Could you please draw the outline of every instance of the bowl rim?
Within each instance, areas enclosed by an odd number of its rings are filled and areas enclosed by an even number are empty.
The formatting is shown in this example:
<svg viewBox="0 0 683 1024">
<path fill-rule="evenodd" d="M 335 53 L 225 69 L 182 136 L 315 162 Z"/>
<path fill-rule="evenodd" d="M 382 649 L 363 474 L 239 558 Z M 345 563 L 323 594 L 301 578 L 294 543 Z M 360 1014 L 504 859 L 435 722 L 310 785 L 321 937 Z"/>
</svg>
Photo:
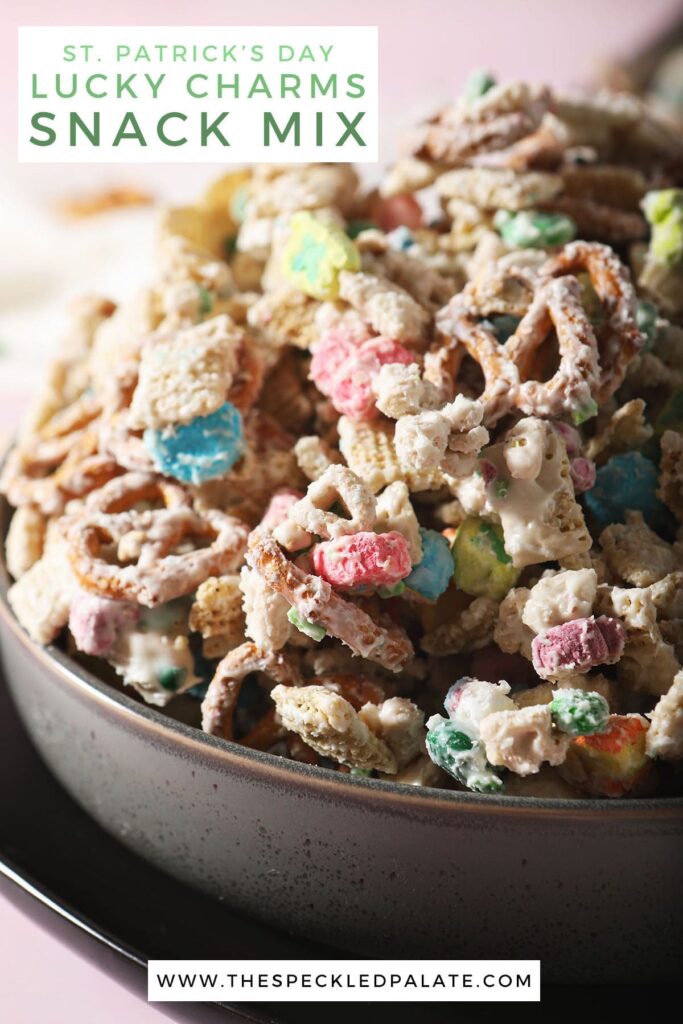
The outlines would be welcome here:
<svg viewBox="0 0 683 1024">
<path fill-rule="evenodd" d="M 53 644 L 42 646 L 30 637 L 16 619 L 7 598 L 10 582 L 4 551 L 4 539 L 7 523 L 0 523 L 0 645 L 4 631 L 11 633 L 33 659 L 42 663 L 50 672 L 56 672 L 64 683 L 135 726 L 142 728 L 169 744 L 182 745 L 201 757 L 238 768 L 241 764 L 249 771 L 276 777 L 283 784 L 317 788 L 359 800 L 403 804 L 406 810 L 433 805 L 443 813 L 490 813 L 590 821 L 599 817 L 613 819 L 632 818 L 644 820 L 679 817 L 683 808 L 683 797 L 662 797 L 611 800 L 485 795 L 465 791 L 416 786 L 348 775 L 245 747 L 238 743 L 209 735 L 194 727 L 165 715 L 153 706 L 134 700 L 79 664 L 66 653 Z M 5 498 L 0 496 L 0 519 L 8 521 L 13 510 Z"/>
</svg>

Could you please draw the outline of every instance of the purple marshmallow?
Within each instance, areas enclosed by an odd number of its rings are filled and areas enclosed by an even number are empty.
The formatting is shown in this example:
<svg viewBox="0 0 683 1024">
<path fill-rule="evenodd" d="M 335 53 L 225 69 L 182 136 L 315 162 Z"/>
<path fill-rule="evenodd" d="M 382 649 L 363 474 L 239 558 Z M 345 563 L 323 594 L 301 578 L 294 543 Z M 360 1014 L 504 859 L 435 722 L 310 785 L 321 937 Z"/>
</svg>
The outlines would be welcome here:
<svg viewBox="0 0 683 1024">
<path fill-rule="evenodd" d="M 107 654 L 123 630 L 136 624 L 140 616 L 139 606 L 128 602 L 108 599 L 81 590 L 73 600 L 70 611 L 69 628 L 78 649 L 87 654 L 100 657 Z"/>
<path fill-rule="evenodd" d="M 532 653 L 534 668 L 539 676 L 546 679 L 563 672 L 584 672 L 596 665 L 617 661 L 623 652 L 626 635 L 625 628 L 619 620 L 605 616 L 596 619 L 590 616 L 559 625 L 535 637 L 532 643 Z"/>
</svg>

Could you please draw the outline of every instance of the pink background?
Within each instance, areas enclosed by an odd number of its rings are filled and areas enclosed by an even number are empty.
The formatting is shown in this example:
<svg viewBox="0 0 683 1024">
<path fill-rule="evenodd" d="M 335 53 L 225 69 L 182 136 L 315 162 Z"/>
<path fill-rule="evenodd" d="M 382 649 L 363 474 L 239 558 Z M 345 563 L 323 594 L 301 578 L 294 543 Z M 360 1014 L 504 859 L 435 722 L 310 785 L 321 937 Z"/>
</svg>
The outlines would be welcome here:
<svg viewBox="0 0 683 1024">
<path fill-rule="evenodd" d="M 528 77 L 564 86 L 586 81 L 596 74 L 604 57 L 623 57 L 662 31 L 680 8 L 679 0 L 474 0 L 328 0 L 324 5 L 310 0 L 287 4 L 273 0 L 253 0 L 249 3 L 185 0 L 119 0 L 115 3 L 74 0 L 23 2 L 4 0 L 0 17 L 0 133 L 5 143 L 2 172 L 4 210 L 9 211 L 15 203 L 44 217 L 50 197 L 102 182 L 129 180 L 153 186 L 156 194 L 174 199 L 198 191 L 213 169 L 148 167 L 114 169 L 105 167 L 18 167 L 14 161 L 15 120 L 16 26 L 34 24 L 205 25 L 274 24 L 377 24 L 380 29 L 380 69 L 383 160 L 391 157 L 390 136 L 432 105 L 456 93 L 472 67 L 487 67 L 503 77 Z M 166 1014 L 143 1003 L 36 927 L 0 898 L 0 1019 L 11 1024 L 82 1024 L 143 1024 L 161 1020 Z M 0 292 L 0 341 L 8 350 L 0 362 L 0 433 L 12 430 L 32 384 L 33 372 L 22 371 L 15 287 Z M 100 281 L 59 282 L 65 298 L 75 285 L 88 289 Z M 35 270 L 32 285 L 41 289 L 41 275 Z M 178 957 L 191 952 L 178 949 Z"/>
<path fill-rule="evenodd" d="M 618 57 L 645 43 L 651 36 L 659 33 L 681 7 L 680 0 L 441 0 L 331 0 L 297 0 L 293 3 L 271 0 L 238 3 L 233 0 L 163 0 L 118 0 L 114 3 L 79 0 L 4 0 L 0 41 L 0 125 L 3 139 L 15 139 L 15 106 L 16 48 L 13 28 L 18 25 L 161 24 L 227 25 L 274 24 L 368 24 L 380 26 L 381 100 L 383 159 L 389 158 L 397 126 L 410 124 L 418 114 L 457 92 L 472 68 L 491 68 L 502 78 L 527 76 L 565 86 L 581 82 L 593 75 L 606 55 Z M 74 183 L 108 173 L 95 166 L 65 168 Z M 44 169 L 27 165 L 23 174 L 42 191 L 46 186 Z M 158 185 L 158 170 L 154 166 L 135 170 L 142 177 L 148 176 Z M 179 178 L 191 181 L 180 167 Z"/>
</svg>

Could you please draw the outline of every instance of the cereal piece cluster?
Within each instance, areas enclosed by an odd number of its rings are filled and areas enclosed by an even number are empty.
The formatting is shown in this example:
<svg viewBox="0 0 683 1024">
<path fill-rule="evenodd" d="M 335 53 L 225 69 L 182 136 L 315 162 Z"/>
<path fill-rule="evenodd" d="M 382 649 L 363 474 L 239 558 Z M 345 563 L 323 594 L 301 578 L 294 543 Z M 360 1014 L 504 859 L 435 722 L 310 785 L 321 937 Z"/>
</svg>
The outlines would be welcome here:
<svg viewBox="0 0 683 1024">
<path fill-rule="evenodd" d="M 594 569 L 586 568 L 577 570 L 569 570 L 545 576 L 530 590 L 521 614 L 522 622 L 536 634 L 540 634 L 561 624 L 590 616 L 597 596 L 597 575 Z"/>
<path fill-rule="evenodd" d="M 27 572 L 40 558 L 43 552 L 46 528 L 46 520 L 39 508 L 28 505 L 17 509 L 11 520 L 6 540 L 6 560 L 9 573 L 17 580 Z"/>
<path fill-rule="evenodd" d="M 472 77 L 463 94 L 415 130 L 406 153 L 371 190 L 345 164 L 267 165 L 226 173 L 194 204 L 165 212 L 151 281 L 122 305 L 91 295 L 73 307 L 70 331 L 0 475 L 0 488 L 14 510 L 6 541 L 10 606 L 31 637 L 108 663 L 109 674 L 159 708 L 178 700 L 177 716 L 220 738 L 348 774 L 491 793 L 613 797 L 674 790 L 674 762 L 681 760 L 683 643 L 683 146 L 679 134 L 627 94 L 576 96 L 480 74 Z M 447 717 L 432 714 L 443 699 Z"/>
<path fill-rule="evenodd" d="M 671 573 L 678 567 L 679 561 L 672 547 L 647 526 L 640 511 L 626 511 L 624 524 L 615 523 L 602 531 L 599 539 L 608 567 L 614 575 L 637 587 L 647 587 Z"/>
<path fill-rule="evenodd" d="M 564 763 L 570 739 L 553 730 L 552 714 L 550 707 L 539 704 L 516 710 L 492 713 L 481 722 L 480 731 L 488 759 L 492 764 L 505 767 L 521 776 L 537 773 L 544 761 L 553 766 Z"/>
<path fill-rule="evenodd" d="M 397 421 L 395 431 L 395 448 L 402 466 L 416 467 L 420 471 L 440 470 L 445 474 L 460 477 L 470 475 L 475 467 L 479 452 L 489 439 L 489 433 L 481 424 L 483 409 L 480 403 L 460 396 L 440 409 L 402 415 Z"/>
<path fill-rule="evenodd" d="M 647 588 L 627 588 L 602 586 L 599 590 L 595 609 L 606 614 L 618 616 L 626 631 L 624 650 L 615 670 L 619 682 L 627 691 L 644 692 L 659 696 L 667 692 L 680 667 L 675 648 L 664 637 L 662 627 L 666 627 L 666 622 L 659 619 L 666 611 L 660 612 L 655 601 L 657 584 Z"/>
<path fill-rule="evenodd" d="M 404 343 L 418 343 L 425 337 L 430 319 L 428 312 L 404 289 L 385 278 L 365 273 L 352 274 L 343 270 L 339 279 L 339 294 L 375 333 Z"/>
</svg>

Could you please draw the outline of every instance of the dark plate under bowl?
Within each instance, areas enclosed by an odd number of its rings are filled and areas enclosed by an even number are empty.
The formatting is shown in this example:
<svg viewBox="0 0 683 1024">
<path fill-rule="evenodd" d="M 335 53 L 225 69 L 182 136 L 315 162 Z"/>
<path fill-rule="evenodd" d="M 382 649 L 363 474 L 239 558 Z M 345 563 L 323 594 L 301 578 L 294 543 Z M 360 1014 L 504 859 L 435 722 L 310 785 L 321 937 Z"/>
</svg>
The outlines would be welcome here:
<svg viewBox="0 0 683 1024">
<path fill-rule="evenodd" d="M 671 798 L 612 801 L 570 801 L 489 796 L 409 787 L 340 775 L 254 751 L 206 735 L 132 699 L 83 669 L 55 647 L 43 649 L 29 640 L 6 603 L 7 571 L 0 563 L 0 654 L 16 707 L 38 751 L 70 794 L 107 830 L 129 848 L 178 879 L 246 913 L 317 941 L 324 941 L 358 953 L 412 957 L 541 958 L 545 981 L 586 982 L 675 980 L 679 968 L 683 923 L 683 886 L 680 869 L 683 799 Z"/>
</svg>

